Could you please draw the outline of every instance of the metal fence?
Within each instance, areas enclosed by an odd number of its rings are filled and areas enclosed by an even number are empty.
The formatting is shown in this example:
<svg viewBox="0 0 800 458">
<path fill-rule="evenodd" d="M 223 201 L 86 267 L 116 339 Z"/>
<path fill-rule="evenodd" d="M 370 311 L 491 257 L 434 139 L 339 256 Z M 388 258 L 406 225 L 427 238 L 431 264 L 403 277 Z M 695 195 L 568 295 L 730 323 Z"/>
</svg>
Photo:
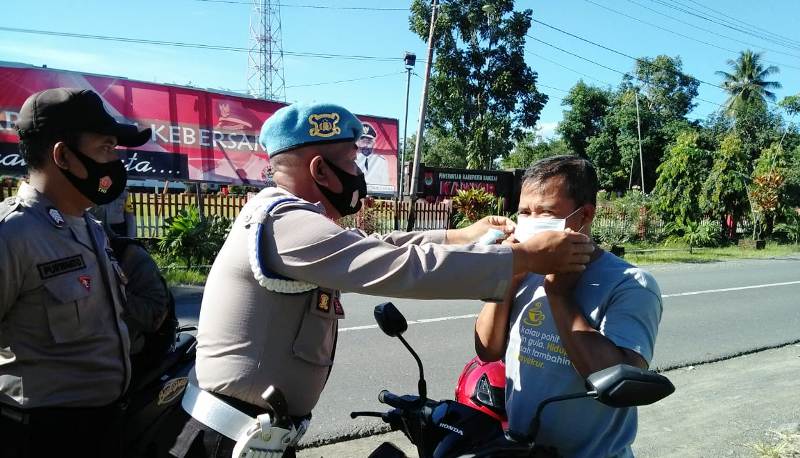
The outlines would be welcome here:
<svg viewBox="0 0 800 458">
<path fill-rule="evenodd" d="M 196 194 L 174 194 L 130 193 L 136 219 L 137 237 L 144 238 L 158 238 L 163 234 L 166 221 L 188 207 L 198 205 Z M 395 229 L 395 214 L 400 229 L 404 231 L 407 225 L 411 206 L 410 202 L 396 202 L 392 200 L 372 200 L 356 214 L 342 219 L 341 224 L 347 227 L 357 227 L 369 233 L 389 233 Z M 448 203 L 430 203 L 420 200 L 415 203 L 416 207 L 416 217 L 414 230 L 448 229 L 450 225 L 452 206 Z M 202 214 L 207 215 L 217 215 L 235 219 L 249 198 L 245 196 L 202 195 Z"/>
<path fill-rule="evenodd" d="M 617 208 L 601 205 L 596 208 L 596 213 L 592 227 L 592 236 L 601 243 L 616 244 L 637 241 L 661 241 L 665 236 L 665 223 L 657 214 L 643 207 Z"/>
<path fill-rule="evenodd" d="M 4 180 L 0 180 L 0 200 L 3 200 L 7 198 L 15 195 L 18 187 L 19 186 L 9 179 L 8 181 Z"/>
<path fill-rule="evenodd" d="M 395 229 L 395 214 L 397 218 L 397 228 L 404 231 L 407 227 L 412 203 L 408 201 L 380 200 L 374 200 L 366 205 L 355 215 L 345 218 L 341 221 L 342 225 L 349 227 L 356 227 L 368 233 L 374 233 L 387 234 Z M 431 203 L 419 199 L 415 204 L 415 223 L 412 230 L 426 230 L 449 229 L 453 207 L 448 203 Z"/>
<path fill-rule="evenodd" d="M 197 194 L 180 194 L 130 193 L 131 200 L 136 218 L 137 232 L 137 237 L 144 238 L 157 238 L 161 236 L 167 219 L 173 217 L 189 206 L 198 206 Z M 227 196 L 208 194 L 202 196 L 202 214 L 207 215 L 217 215 L 235 219 L 246 202 L 248 197 L 231 195 Z"/>
</svg>

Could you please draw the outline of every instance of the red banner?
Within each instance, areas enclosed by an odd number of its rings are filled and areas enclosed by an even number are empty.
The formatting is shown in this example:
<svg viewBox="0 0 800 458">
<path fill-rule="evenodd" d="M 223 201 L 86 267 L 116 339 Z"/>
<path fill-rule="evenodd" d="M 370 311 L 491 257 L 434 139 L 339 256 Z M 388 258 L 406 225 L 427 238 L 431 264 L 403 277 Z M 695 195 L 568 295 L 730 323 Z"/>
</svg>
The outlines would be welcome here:
<svg viewBox="0 0 800 458">
<path fill-rule="evenodd" d="M 285 104 L 242 96 L 170 85 L 148 83 L 119 78 L 12 64 L 0 65 L 0 169 L 22 174 L 26 165 L 19 154 L 14 123 L 23 102 L 33 93 L 53 87 L 69 87 L 95 90 L 103 99 L 107 109 L 119 121 L 153 129 L 151 141 L 140 147 L 120 150 L 131 178 L 150 179 L 188 180 L 234 184 L 263 185 L 266 181 L 269 163 L 267 155 L 257 141 L 260 128 L 264 121 Z M 364 135 L 359 141 L 358 164 L 365 172 L 371 193 L 392 194 L 396 188 L 398 137 L 398 120 L 368 116 L 357 116 L 364 124 Z"/>
</svg>

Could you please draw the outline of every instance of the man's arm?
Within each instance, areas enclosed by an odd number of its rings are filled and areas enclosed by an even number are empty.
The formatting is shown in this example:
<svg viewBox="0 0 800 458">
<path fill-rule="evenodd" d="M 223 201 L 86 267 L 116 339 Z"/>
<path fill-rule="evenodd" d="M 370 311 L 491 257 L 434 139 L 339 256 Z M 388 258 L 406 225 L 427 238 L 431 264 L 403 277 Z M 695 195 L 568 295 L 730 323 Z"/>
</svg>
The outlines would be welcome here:
<svg viewBox="0 0 800 458">
<path fill-rule="evenodd" d="M 269 269 L 290 278 L 332 288 L 368 294 L 416 298 L 443 299 L 456 298 L 499 299 L 504 297 L 514 274 L 528 272 L 560 272 L 582 270 L 592 248 L 584 234 L 553 232 L 540 234 L 528 241 L 511 246 L 481 246 L 475 245 L 457 246 L 434 244 L 394 246 L 375 238 L 363 237 L 355 232 L 342 229 L 323 215 L 309 211 L 283 208 L 277 211 L 264 228 L 268 233 L 262 238 L 264 259 Z"/>
<path fill-rule="evenodd" d="M 145 250 L 135 244 L 131 244 L 126 248 L 121 260 L 122 267 L 128 277 L 127 294 L 127 299 L 125 307 L 125 314 L 141 332 L 156 332 L 164 321 L 168 312 L 169 294 L 166 286 L 161 276 L 157 265 Z"/>
<path fill-rule="evenodd" d="M 5 316 L 16 301 L 19 292 L 22 279 L 20 269 L 15 256 L 9 248 L 8 240 L 0 232 L 0 323 L 4 320 Z"/>
<path fill-rule="evenodd" d="M 583 315 L 573 298 L 572 293 L 579 274 L 546 275 L 544 284 L 553 317 L 556 323 L 563 346 L 578 373 L 584 378 L 597 371 L 619 364 L 626 364 L 646 369 L 649 365 L 661 308 L 660 299 L 650 290 L 643 288 L 634 288 L 628 291 L 633 293 L 623 299 L 619 295 L 611 300 L 603 327 L 605 334 L 593 328 Z M 609 333 L 608 323 L 613 323 L 611 327 L 614 333 Z M 638 347 L 635 352 L 631 347 Z"/>
<path fill-rule="evenodd" d="M 404 246 L 410 244 L 420 245 L 426 243 L 435 243 L 451 245 L 461 245 L 474 243 L 491 229 L 495 229 L 503 232 L 507 236 L 514 232 L 515 224 L 511 219 L 500 216 L 488 216 L 467 227 L 459 229 L 436 230 L 426 231 L 404 232 L 395 231 L 384 236 L 373 235 L 383 240 L 396 246 Z"/>
<path fill-rule="evenodd" d="M 477 356 L 484 361 L 497 361 L 503 357 L 506 347 L 510 312 L 516 292 L 520 283 L 526 274 L 514 276 L 511 286 L 502 302 L 489 302 L 485 303 L 475 323 L 474 345 Z"/>
</svg>

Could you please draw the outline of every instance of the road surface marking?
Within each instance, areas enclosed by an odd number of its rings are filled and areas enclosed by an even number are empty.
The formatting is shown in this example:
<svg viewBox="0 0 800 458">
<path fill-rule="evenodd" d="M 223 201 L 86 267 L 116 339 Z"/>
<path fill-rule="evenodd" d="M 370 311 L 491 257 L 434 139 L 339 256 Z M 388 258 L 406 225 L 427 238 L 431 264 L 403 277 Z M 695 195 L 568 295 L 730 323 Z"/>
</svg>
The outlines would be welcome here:
<svg viewBox="0 0 800 458">
<path fill-rule="evenodd" d="M 800 281 L 785 282 L 755 285 L 729 288 L 706 290 L 662 295 L 662 298 L 666 298 L 716 293 L 773 287 L 800 284 Z M 465 315 L 449 316 L 444 317 L 430 318 L 415 320 L 407 320 L 409 325 L 436 322 L 477 318 L 478 314 L 469 314 Z M 339 332 L 357 331 L 371 329 L 377 329 L 379 325 L 372 325 L 358 326 L 339 329 Z"/>
</svg>

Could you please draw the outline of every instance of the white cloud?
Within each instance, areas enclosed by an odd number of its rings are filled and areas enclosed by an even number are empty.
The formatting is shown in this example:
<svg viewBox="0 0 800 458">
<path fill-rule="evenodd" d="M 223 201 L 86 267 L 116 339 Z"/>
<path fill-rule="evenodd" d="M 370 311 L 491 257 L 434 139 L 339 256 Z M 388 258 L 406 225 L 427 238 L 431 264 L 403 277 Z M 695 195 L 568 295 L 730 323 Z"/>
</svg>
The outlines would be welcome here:
<svg viewBox="0 0 800 458">
<path fill-rule="evenodd" d="M 536 126 L 536 134 L 544 139 L 551 139 L 557 137 L 558 135 L 555 130 L 559 122 L 539 122 Z"/>
</svg>

